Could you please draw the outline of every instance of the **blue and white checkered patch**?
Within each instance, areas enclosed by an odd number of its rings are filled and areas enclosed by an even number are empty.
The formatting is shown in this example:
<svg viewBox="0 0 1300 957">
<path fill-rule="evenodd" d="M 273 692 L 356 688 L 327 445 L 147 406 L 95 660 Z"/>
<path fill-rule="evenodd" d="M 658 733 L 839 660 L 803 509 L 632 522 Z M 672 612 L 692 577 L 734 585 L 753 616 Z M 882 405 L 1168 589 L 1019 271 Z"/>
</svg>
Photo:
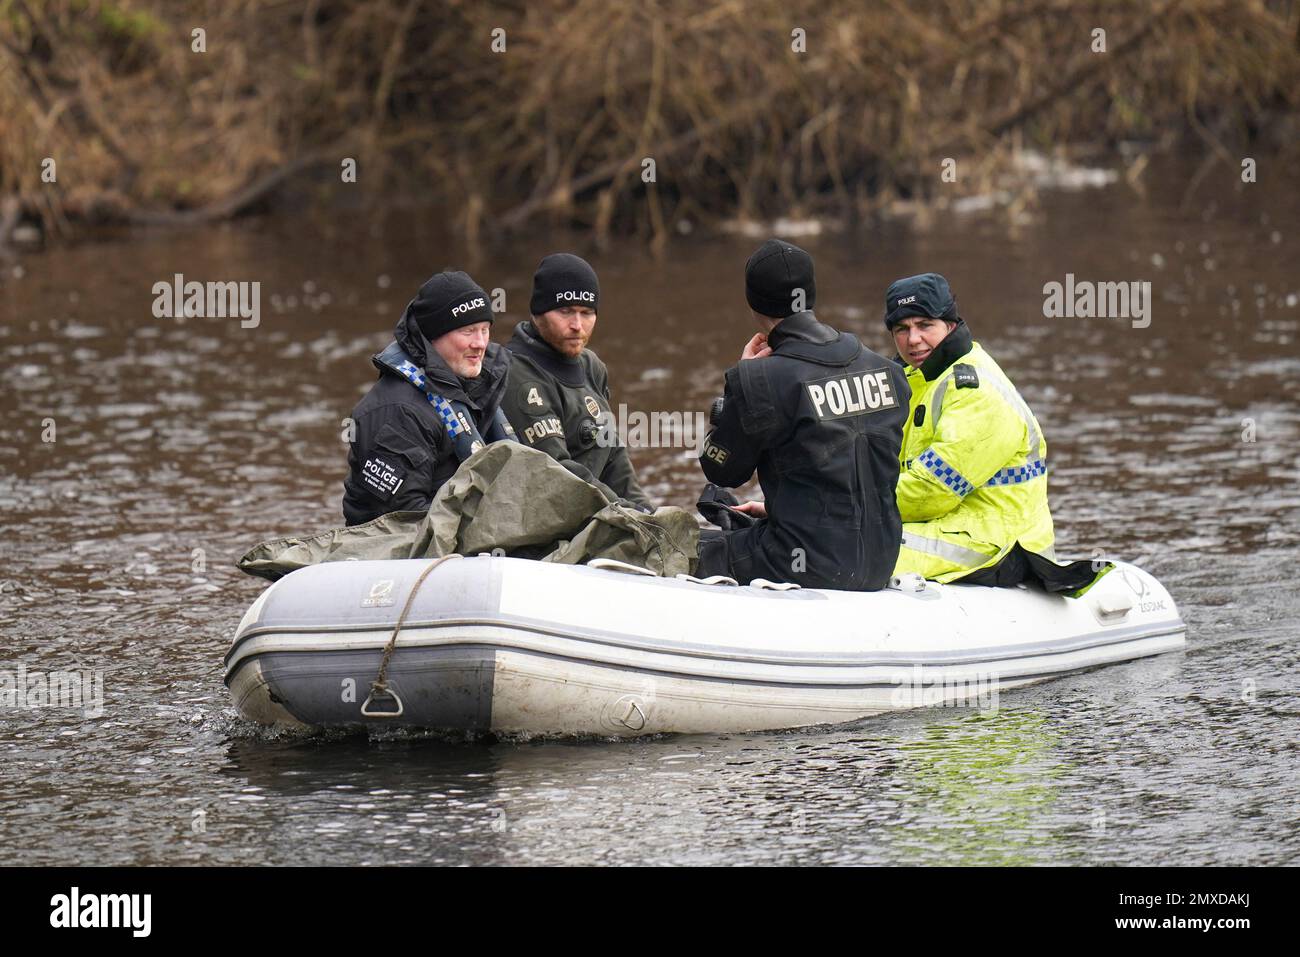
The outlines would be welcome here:
<svg viewBox="0 0 1300 957">
<path fill-rule="evenodd" d="M 1038 459 L 1021 466 L 1005 468 L 994 474 L 986 484 L 990 486 L 1002 486 L 1021 483 L 1045 475 L 1047 471 L 1045 460 Z"/>
<path fill-rule="evenodd" d="M 409 361 L 405 361 L 397 366 L 397 370 L 414 385 L 418 388 L 423 389 L 426 381 L 425 376 L 418 366 Z"/>
<path fill-rule="evenodd" d="M 939 479 L 948 488 L 960 497 L 964 497 L 974 490 L 974 486 L 967 479 L 946 463 L 931 449 L 926 449 L 917 459 L 920 463 Z"/>
<path fill-rule="evenodd" d="M 428 394 L 429 400 L 442 420 L 449 436 L 454 439 L 467 430 L 448 401 L 444 397 Z"/>
</svg>

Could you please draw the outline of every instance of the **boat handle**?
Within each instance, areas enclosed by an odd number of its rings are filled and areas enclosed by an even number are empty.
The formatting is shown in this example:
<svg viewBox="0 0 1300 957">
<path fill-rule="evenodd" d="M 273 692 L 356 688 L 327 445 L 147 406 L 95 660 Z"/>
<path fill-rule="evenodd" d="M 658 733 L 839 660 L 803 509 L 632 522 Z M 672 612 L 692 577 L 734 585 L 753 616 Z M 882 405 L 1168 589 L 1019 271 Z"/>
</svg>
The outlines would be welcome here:
<svg viewBox="0 0 1300 957">
<path fill-rule="evenodd" d="M 370 709 L 376 693 L 372 690 L 363 703 L 361 709 L 361 714 L 366 717 L 375 718 L 394 718 L 402 715 L 404 711 L 404 704 L 396 692 L 389 688 L 382 691 L 380 695 L 393 699 L 397 706 L 395 711 L 375 711 Z"/>
<path fill-rule="evenodd" d="M 377 676 L 371 684 L 369 693 L 361 708 L 361 714 L 366 717 L 393 718 L 401 716 L 404 711 L 404 706 L 399 696 L 388 687 L 387 675 L 390 659 L 394 651 L 399 634 L 421 585 L 438 566 L 448 561 L 461 558 L 458 553 L 452 553 L 435 559 L 418 576 L 395 623 L 393 632 L 385 646 Z M 376 695 L 391 697 L 397 704 L 397 710 L 380 712 L 368 710 Z"/>
</svg>

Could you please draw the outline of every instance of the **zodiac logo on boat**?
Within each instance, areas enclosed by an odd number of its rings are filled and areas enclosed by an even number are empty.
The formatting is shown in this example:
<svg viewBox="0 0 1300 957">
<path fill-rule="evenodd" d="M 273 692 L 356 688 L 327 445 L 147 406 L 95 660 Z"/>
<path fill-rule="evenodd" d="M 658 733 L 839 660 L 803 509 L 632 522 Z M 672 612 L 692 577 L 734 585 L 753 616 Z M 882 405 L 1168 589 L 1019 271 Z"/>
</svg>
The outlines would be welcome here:
<svg viewBox="0 0 1300 957">
<path fill-rule="evenodd" d="M 1122 578 L 1138 598 L 1143 597 L 1148 594 L 1150 589 L 1147 581 L 1140 575 L 1131 574 L 1126 568 L 1119 571 Z"/>
<path fill-rule="evenodd" d="M 372 584 L 368 595 L 361 603 L 361 607 L 385 607 L 393 604 L 392 592 L 394 585 L 394 580 L 381 580 Z"/>
</svg>

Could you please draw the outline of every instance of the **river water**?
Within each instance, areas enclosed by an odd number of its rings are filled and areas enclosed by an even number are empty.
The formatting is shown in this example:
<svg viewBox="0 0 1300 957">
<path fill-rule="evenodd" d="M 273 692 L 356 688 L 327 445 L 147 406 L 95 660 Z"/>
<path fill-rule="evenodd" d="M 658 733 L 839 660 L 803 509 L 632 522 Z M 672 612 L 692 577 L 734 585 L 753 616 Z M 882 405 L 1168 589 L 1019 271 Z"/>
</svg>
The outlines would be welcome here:
<svg viewBox="0 0 1300 957">
<path fill-rule="evenodd" d="M 1244 184 L 1224 165 L 1183 202 L 1192 166 L 1156 161 L 1141 184 L 1044 193 L 1018 221 L 985 213 L 796 239 L 817 255 L 819 316 L 885 350 L 880 301 L 892 278 L 931 269 L 947 274 L 975 334 L 1018 384 L 1048 434 L 1058 551 L 1136 560 L 1168 584 L 1189 627 L 1186 652 L 1106 668 L 1002 695 L 998 710 L 935 709 L 866 720 L 849 727 L 763 734 L 604 741 L 461 742 L 431 737 L 273 736 L 237 718 L 222 682 L 221 658 L 240 615 L 264 586 L 232 566 L 257 541 L 337 525 L 345 456 L 339 425 L 374 377 L 369 364 L 413 290 L 434 270 L 467 264 L 427 210 L 387 216 L 268 217 L 210 229 L 113 237 L 0 264 L 0 669 L 103 671 L 103 710 L 0 709 L 0 863 L 971 863 L 1268 864 L 1300 862 L 1300 668 L 1297 657 L 1300 412 L 1300 211 L 1295 172 L 1260 161 L 1259 183 Z M 602 278 L 602 312 L 592 344 L 609 365 L 615 401 L 637 410 L 705 410 L 750 332 L 740 273 L 755 240 L 694 235 L 675 239 L 660 262 L 632 242 L 592 257 Z M 154 317 L 152 285 L 179 272 L 187 279 L 260 281 L 260 320 Z M 1045 318 L 1043 285 L 1077 279 L 1152 283 L 1150 325 L 1125 319 Z M 523 313 L 536 260 L 582 239 L 534 237 L 472 263 L 480 284 L 507 294 L 498 342 Z M 696 464 L 680 448 L 638 449 L 633 458 L 652 498 L 690 507 L 702 482 Z"/>
</svg>

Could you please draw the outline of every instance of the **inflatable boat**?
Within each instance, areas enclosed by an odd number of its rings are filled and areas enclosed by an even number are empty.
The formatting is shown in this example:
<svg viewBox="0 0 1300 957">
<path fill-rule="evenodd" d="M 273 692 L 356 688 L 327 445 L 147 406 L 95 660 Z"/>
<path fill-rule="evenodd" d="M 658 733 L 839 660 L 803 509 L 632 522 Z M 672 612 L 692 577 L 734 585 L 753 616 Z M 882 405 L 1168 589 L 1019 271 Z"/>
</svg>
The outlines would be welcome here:
<svg viewBox="0 0 1300 957">
<path fill-rule="evenodd" d="M 324 727 L 405 727 L 514 735 L 638 736 L 660 733 L 726 733 L 841 723 L 903 708 L 961 702 L 987 706 L 1000 691 L 1095 667 L 1173 651 L 1185 644 L 1185 627 L 1167 590 L 1147 572 L 1122 562 L 1074 600 L 1034 589 L 935 584 L 911 575 L 873 593 L 822 591 L 760 582 L 751 585 L 639 576 L 632 567 L 605 561 L 577 567 L 486 555 L 453 560 L 339 561 L 304 567 L 269 585 L 244 615 L 225 660 L 225 681 L 242 716 L 266 725 Z"/>
</svg>

